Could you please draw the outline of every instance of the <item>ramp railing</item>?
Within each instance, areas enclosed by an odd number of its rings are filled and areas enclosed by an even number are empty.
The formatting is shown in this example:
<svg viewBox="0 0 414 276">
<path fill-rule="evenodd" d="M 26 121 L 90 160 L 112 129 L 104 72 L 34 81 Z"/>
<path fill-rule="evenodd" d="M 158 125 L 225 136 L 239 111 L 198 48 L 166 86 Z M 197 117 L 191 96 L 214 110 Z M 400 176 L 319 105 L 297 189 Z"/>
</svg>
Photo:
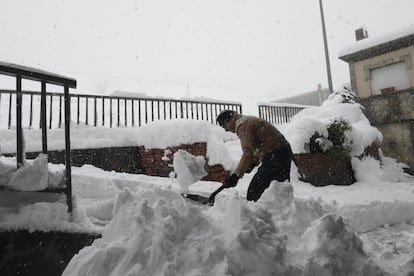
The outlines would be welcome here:
<svg viewBox="0 0 414 276">
<path fill-rule="evenodd" d="M 15 114 L 16 140 L 16 150 L 17 168 L 22 167 L 24 162 L 23 137 L 23 115 L 26 111 L 23 113 L 23 101 L 22 80 L 29 80 L 39 82 L 41 86 L 41 92 L 37 93 L 40 97 L 40 113 L 39 120 L 42 131 L 42 153 L 48 154 L 47 143 L 47 127 L 46 98 L 48 94 L 46 90 L 47 84 L 57 85 L 63 87 L 64 91 L 62 95 L 64 104 L 65 150 L 65 174 L 64 181 L 65 187 L 62 189 L 46 189 L 38 192 L 65 193 L 69 212 L 72 213 L 72 188 L 71 167 L 70 144 L 70 122 L 71 118 L 70 113 L 71 107 L 69 91 L 70 88 L 76 88 L 76 80 L 52 73 L 47 72 L 42 70 L 9 63 L 0 62 L 0 75 L 6 75 L 15 78 L 16 84 L 15 90 L 9 90 L 10 97 L 8 104 L 9 108 L 8 125 L 10 129 L 12 119 L 10 114 L 12 113 L 12 95 L 14 95 Z M 33 100 L 30 103 L 31 111 L 33 108 Z M 32 121 L 32 112 L 29 115 L 29 120 Z M 62 110 L 62 98 L 61 101 L 60 99 Z M 0 99 L 0 107 L 1 105 L 1 97 Z"/>
</svg>

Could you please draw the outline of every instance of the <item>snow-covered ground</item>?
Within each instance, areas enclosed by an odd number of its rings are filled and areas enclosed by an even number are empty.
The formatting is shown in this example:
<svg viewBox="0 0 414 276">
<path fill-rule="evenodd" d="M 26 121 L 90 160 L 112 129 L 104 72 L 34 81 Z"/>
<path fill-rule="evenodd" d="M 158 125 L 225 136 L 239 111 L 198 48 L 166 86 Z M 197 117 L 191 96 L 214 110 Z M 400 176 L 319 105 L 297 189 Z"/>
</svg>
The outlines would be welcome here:
<svg viewBox="0 0 414 276">
<path fill-rule="evenodd" d="M 183 185 L 179 178 L 164 178 L 104 171 L 89 165 L 73 169 L 74 212 L 72 218 L 67 215 L 65 202 L 55 198 L 36 198 L 36 194 L 17 199 L 8 192 L 1 193 L 0 223 L 3 229 L 57 230 L 101 232 L 102 237 L 76 254 L 64 271 L 64 275 L 388 275 L 406 275 L 414 272 L 414 178 L 404 173 L 401 164 L 384 156 L 382 163 L 370 157 L 362 159 L 355 157 L 351 161 L 358 182 L 350 186 L 335 186 L 315 187 L 299 180 L 296 167 L 292 164 L 291 183 L 272 183 L 258 202 L 246 202 L 245 193 L 255 171 L 244 176 L 236 187 L 222 191 L 217 197 L 214 206 L 201 205 L 183 198 L 180 194 L 184 189 L 207 196 L 221 184 L 216 182 L 198 181 L 191 185 Z M 164 147 L 184 143 L 207 141 L 207 156 L 211 164 L 221 163 L 230 170 L 235 167 L 241 154 L 240 145 L 235 135 L 209 123 L 185 120 L 155 122 L 142 128 L 114 130 L 85 128 L 73 130 L 72 147 L 89 147 L 92 143 L 98 147 L 113 140 L 117 143 L 132 146 L 140 144 L 149 147 Z M 329 121 L 332 111 L 346 118 L 352 126 L 347 139 L 352 154 L 358 155 L 362 146 L 382 138 L 354 105 L 345 105 L 332 99 L 329 103 L 297 116 L 292 123 L 279 127 L 291 143 L 295 152 L 303 151 L 301 144 L 312 133 L 309 129 L 317 127 L 322 135 L 326 132 L 322 123 Z M 16 161 L 12 158 L 0 157 L 0 179 L 4 180 L 17 174 L 9 169 Z M 26 149 L 35 148 L 40 144 L 34 139 L 36 130 L 26 130 L 25 135 Z M 0 132 L 0 139 L 3 151 L 7 152 L 13 138 L 8 130 Z M 49 164 L 48 169 L 56 176 L 48 182 L 56 182 L 63 166 Z M 43 162 L 30 161 L 26 166 L 44 168 Z M 48 139 L 58 147 L 60 135 L 50 134 L 54 139 Z M 24 178 L 20 178 L 20 189 L 25 190 Z M 30 187 L 32 180 L 28 179 L 26 184 Z M 0 180 L 1 185 L 11 185 Z M 174 169 L 181 174 L 179 166 Z"/>
</svg>

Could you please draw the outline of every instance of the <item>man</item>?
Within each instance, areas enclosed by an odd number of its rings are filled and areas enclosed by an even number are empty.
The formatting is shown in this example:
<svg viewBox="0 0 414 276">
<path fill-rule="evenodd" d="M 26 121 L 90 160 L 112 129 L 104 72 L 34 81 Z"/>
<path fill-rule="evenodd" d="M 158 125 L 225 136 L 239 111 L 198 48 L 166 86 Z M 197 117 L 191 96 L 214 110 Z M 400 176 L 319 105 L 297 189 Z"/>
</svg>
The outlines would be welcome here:
<svg viewBox="0 0 414 276">
<path fill-rule="evenodd" d="M 253 168 L 261 163 L 261 165 L 251 181 L 247 193 L 247 200 L 252 201 L 257 201 L 273 180 L 281 182 L 288 180 L 290 181 L 290 167 L 293 156 L 290 145 L 282 134 L 271 124 L 266 121 L 256 117 L 250 116 L 243 116 L 234 111 L 228 110 L 223 110 L 217 117 L 217 123 L 226 130 L 237 134 L 240 140 L 243 153 L 238 165 L 234 172 L 222 183 L 227 188 L 236 186 L 239 179 L 246 173 L 250 172 Z"/>
</svg>

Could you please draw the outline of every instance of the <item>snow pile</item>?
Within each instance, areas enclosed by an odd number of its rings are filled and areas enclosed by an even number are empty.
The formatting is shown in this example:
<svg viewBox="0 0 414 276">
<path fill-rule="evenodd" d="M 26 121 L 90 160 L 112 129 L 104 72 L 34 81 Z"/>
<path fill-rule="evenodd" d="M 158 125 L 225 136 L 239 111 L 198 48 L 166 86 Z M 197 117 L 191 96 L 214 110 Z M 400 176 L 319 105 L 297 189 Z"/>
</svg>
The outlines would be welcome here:
<svg viewBox="0 0 414 276">
<path fill-rule="evenodd" d="M 414 179 L 402 173 L 396 163 L 389 160 L 376 171 L 377 178 L 370 178 L 366 166 L 375 167 L 370 159 L 360 161 L 360 174 L 367 182 L 358 182 L 350 186 L 337 186 L 315 187 L 298 180 L 293 169 L 291 183 L 273 182 L 258 202 L 246 202 L 245 195 L 252 173 L 240 179 L 238 187 L 224 190 L 217 196 L 215 206 L 209 207 L 192 202 L 180 196 L 180 186 L 177 179 L 107 172 L 89 165 L 73 169 L 74 215 L 71 222 L 63 199 L 56 199 L 52 202 L 29 202 L 25 207 L 12 205 L 10 209 L 0 208 L 0 223 L 7 229 L 24 229 L 50 231 L 102 231 L 103 236 L 73 258 L 64 275 L 129 275 L 190 275 L 314 275 L 324 271 L 329 275 L 342 269 L 354 275 L 381 275 L 375 264 L 395 275 L 406 275 L 400 271 L 411 271 L 409 264 L 414 256 L 405 246 L 397 245 L 398 250 L 406 250 L 402 258 L 388 250 L 388 242 L 368 233 L 364 233 L 363 252 L 359 249 L 358 234 L 351 231 L 365 231 L 392 222 L 413 221 L 414 195 Z M 192 192 L 208 195 L 218 187 L 220 183 L 199 181 L 187 188 Z M 410 227 L 412 232 L 394 237 L 399 243 L 414 244 L 414 227 Z"/>
<path fill-rule="evenodd" d="M 11 158 L 7 158 L 2 156 L 0 156 L 0 186 L 4 186 L 7 185 L 12 177 L 16 170 L 16 160 Z"/>
<path fill-rule="evenodd" d="M 284 271 L 285 247 L 285 238 L 278 233 L 269 213 L 263 210 L 254 211 L 248 208 L 237 199 L 226 202 L 227 207 L 222 216 L 214 215 L 215 209 L 207 210 L 190 204 L 178 194 L 163 190 L 148 192 L 138 195 L 126 189 L 118 194 L 114 209 L 115 215 L 111 222 L 105 230 L 101 239 L 96 240 L 92 245 L 83 249 L 73 258 L 64 271 L 63 275 L 227 275 L 274 275 Z"/>
<path fill-rule="evenodd" d="M 48 170 L 47 155 L 43 154 L 39 154 L 37 158 L 30 162 L 26 161 L 24 165 L 18 169 L 13 175 L 8 184 L 9 187 L 15 190 L 28 191 L 34 191 L 41 190 L 47 188 L 48 184 Z"/>
<path fill-rule="evenodd" d="M 33 160 L 24 160 L 23 166 L 16 170 L 16 157 L 8 158 L 1 156 L 0 159 L 0 186 L 6 186 L 12 190 L 25 191 L 37 191 L 42 190 L 48 187 L 58 187 L 63 185 L 64 178 L 65 166 L 61 164 L 58 165 L 47 163 L 47 155 L 43 154 L 39 154 L 37 158 Z"/>
<path fill-rule="evenodd" d="M 385 275 L 384 270 L 375 259 L 372 252 L 367 252 L 361 239 L 345 219 L 331 212 L 330 207 L 314 200 L 306 200 L 295 198 L 292 184 L 273 182 L 258 202 L 248 202 L 236 192 L 226 189 L 227 195 L 218 196 L 214 206 L 210 208 L 187 200 L 171 189 L 153 187 L 149 189 L 133 189 L 125 188 L 119 192 L 113 205 L 113 218 L 104 230 L 102 238 L 97 240 L 90 246 L 83 249 L 71 260 L 63 275 L 334 275 L 343 273 L 347 275 Z M 409 259 L 403 265 L 408 265 Z"/>
<path fill-rule="evenodd" d="M 174 166 L 174 170 L 177 175 L 177 179 L 183 191 L 187 191 L 189 186 L 200 180 L 203 177 L 207 175 L 207 173 L 204 168 L 205 162 L 204 156 L 196 156 L 192 155 L 186 151 L 182 150 L 178 150 L 174 155 L 173 166 Z"/>
<path fill-rule="evenodd" d="M 316 133 L 326 140 L 328 140 L 328 131 L 327 126 L 336 120 L 343 119 L 350 125 L 351 129 L 345 132 L 345 147 L 349 149 L 351 156 L 358 156 L 362 154 L 367 147 L 374 143 L 381 144 L 382 140 L 382 134 L 376 128 L 371 126 L 368 120 L 362 111 L 362 106 L 352 101 L 352 92 L 344 90 L 331 94 L 325 102 L 320 107 L 311 107 L 303 110 L 294 116 L 289 124 L 281 126 L 281 130 L 291 145 L 293 153 L 305 153 L 308 151 L 304 145 L 309 144 L 310 138 Z"/>
<path fill-rule="evenodd" d="M 66 203 L 61 199 L 55 199 L 56 202 L 38 202 L 21 206 L 18 210 L 7 209 L 7 212 L 2 212 L 0 217 L 2 230 L 12 230 L 25 229 L 31 232 L 41 230 L 45 232 L 52 231 L 85 232 L 98 233 L 101 231 L 99 227 L 93 225 L 86 215 L 83 210 L 75 208 L 72 218 L 68 212 Z M 47 201 L 47 199 L 44 195 L 43 198 L 38 198 L 39 201 Z M 37 197 L 33 193 L 32 196 Z"/>
<path fill-rule="evenodd" d="M 362 242 L 359 238 L 343 220 L 342 218 L 332 214 L 328 214 L 314 221 L 306 231 L 301 238 L 301 245 L 299 249 L 308 256 L 305 264 L 306 270 L 308 275 L 386 275 L 367 255 L 364 251 Z"/>
</svg>

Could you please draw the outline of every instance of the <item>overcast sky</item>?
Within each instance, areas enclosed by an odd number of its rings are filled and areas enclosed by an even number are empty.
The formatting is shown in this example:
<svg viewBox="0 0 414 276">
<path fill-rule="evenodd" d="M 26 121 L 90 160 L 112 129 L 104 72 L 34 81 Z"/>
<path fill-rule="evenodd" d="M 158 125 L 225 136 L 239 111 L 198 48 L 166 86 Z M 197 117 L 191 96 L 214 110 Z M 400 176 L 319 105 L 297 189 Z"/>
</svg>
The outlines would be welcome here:
<svg viewBox="0 0 414 276">
<path fill-rule="evenodd" d="M 78 82 L 77 93 L 109 93 L 114 90 L 136 91 L 151 96 L 176 97 L 191 97 L 204 96 L 209 98 L 247 102 L 267 101 L 315 90 L 319 82 L 327 88 L 326 69 L 318 0 L 291 0 L 287 1 L 263 0 L 126 0 L 119 1 L 98 0 L 0 0 L 0 60 L 35 67 L 76 78 Z M 354 29 L 365 26 L 371 38 L 414 25 L 413 14 L 414 0 L 324 0 L 324 8 L 334 88 L 339 88 L 349 81 L 348 65 L 337 58 L 339 52 L 355 43 Z"/>
</svg>

